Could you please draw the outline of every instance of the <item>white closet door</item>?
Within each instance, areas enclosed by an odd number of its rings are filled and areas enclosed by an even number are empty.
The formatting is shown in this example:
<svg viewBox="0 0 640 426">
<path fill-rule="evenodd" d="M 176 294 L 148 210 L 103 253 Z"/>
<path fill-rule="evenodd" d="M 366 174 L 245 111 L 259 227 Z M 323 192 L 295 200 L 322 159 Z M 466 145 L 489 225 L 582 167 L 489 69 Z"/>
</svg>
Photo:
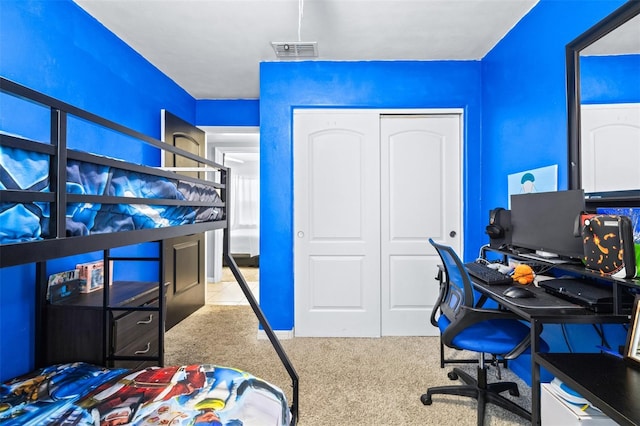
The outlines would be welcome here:
<svg viewBox="0 0 640 426">
<path fill-rule="evenodd" d="M 609 105 L 582 105 L 581 110 L 581 164 L 582 186 L 586 192 L 597 192 L 636 189 L 640 188 L 640 104 L 613 104 Z"/>
<path fill-rule="evenodd" d="M 381 118 L 381 301 L 382 335 L 437 335 L 437 329 L 430 325 L 429 318 L 440 287 L 435 278 L 440 259 L 428 242 L 428 238 L 450 245 L 460 252 L 461 248 L 460 131 L 461 123 L 459 114 L 437 115 L 386 115 Z"/>
<path fill-rule="evenodd" d="M 376 112 L 347 110 L 330 112 L 315 110 L 299 110 L 294 112 L 294 226 L 295 336 L 331 336 L 374 337 L 380 335 L 380 229 L 379 116 Z"/>
<path fill-rule="evenodd" d="M 428 242 L 429 237 L 461 251 L 461 119 L 459 114 L 406 115 L 384 116 L 375 110 L 302 110 L 294 112 L 294 224 L 295 336 L 332 336 L 433 335 L 437 332 L 429 323 L 429 317 L 438 293 L 438 285 L 435 278 L 440 260 Z"/>
</svg>

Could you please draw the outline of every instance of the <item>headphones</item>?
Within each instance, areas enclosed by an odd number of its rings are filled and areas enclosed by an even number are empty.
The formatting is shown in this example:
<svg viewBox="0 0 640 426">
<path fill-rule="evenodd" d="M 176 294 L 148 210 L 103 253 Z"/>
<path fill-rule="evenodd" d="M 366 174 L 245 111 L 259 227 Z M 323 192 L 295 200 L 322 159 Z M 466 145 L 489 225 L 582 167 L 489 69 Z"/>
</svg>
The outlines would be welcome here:
<svg viewBox="0 0 640 426">
<path fill-rule="evenodd" d="M 505 229 L 497 223 L 499 214 L 500 212 L 505 210 L 504 208 L 498 207 L 497 208 L 490 210 L 490 217 L 489 224 L 490 225 L 486 226 L 485 233 L 492 239 L 504 237 L 505 233 Z"/>
</svg>

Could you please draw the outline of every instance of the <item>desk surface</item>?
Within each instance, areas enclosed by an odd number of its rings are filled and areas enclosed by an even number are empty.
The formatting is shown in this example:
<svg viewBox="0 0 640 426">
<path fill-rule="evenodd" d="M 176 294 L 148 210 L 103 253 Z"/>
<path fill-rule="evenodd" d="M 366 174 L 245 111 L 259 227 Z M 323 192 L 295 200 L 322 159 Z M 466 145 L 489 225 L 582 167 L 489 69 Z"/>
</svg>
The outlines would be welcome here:
<svg viewBox="0 0 640 426">
<path fill-rule="evenodd" d="M 599 322 L 597 318 L 602 318 L 602 321 L 610 322 L 615 318 L 619 318 L 619 322 L 628 322 L 628 316 L 623 316 L 611 314 L 600 314 L 546 292 L 544 289 L 529 284 L 527 288 L 534 293 L 535 297 L 529 298 L 509 298 L 501 294 L 511 285 L 490 285 L 477 281 L 473 281 L 474 287 L 479 291 L 497 302 L 524 319 L 529 320 L 534 318 L 542 321 L 555 322 L 553 321 L 570 322 L 589 322 L 587 323 Z"/>
<path fill-rule="evenodd" d="M 536 355 L 536 360 L 552 373 L 558 376 L 570 387 L 579 393 L 618 423 L 625 425 L 640 425 L 640 369 L 629 366 L 621 359 L 610 355 L 598 353 L 541 353 Z"/>
</svg>

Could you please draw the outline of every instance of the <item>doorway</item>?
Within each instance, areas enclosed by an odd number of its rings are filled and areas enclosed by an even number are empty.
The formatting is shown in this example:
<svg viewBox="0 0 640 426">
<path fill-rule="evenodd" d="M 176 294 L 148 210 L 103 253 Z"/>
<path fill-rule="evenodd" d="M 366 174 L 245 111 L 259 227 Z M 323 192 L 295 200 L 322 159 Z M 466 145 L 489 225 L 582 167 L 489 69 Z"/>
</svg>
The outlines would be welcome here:
<svg viewBox="0 0 640 426">
<path fill-rule="evenodd" d="M 230 237 L 230 253 L 239 266 L 255 297 L 259 300 L 259 190 L 259 143 L 260 135 L 258 127 L 203 127 L 207 134 L 207 157 L 212 160 L 227 167 L 231 170 L 228 184 L 231 190 L 228 206 L 228 226 Z M 207 304 L 246 304 L 246 299 L 228 268 L 223 264 L 222 253 L 222 230 L 217 230 L 207 235 Z"/>
<path fill-rule="evenodd" d="M 458 250 L 462 249 L 461 202 L 461 160 L 462 110 L 383 111 L 379 110 L 295 110 L 294 115 L 294 234 L 295 336 L 352 337 L 377 337 L 383 335 L 434 335 L 438 333 L 427 321 L 438 293 L 438 286 L 435 280 L 439 258 L 428 242 L 429 237 L 445 242 Z"/>
</svg>

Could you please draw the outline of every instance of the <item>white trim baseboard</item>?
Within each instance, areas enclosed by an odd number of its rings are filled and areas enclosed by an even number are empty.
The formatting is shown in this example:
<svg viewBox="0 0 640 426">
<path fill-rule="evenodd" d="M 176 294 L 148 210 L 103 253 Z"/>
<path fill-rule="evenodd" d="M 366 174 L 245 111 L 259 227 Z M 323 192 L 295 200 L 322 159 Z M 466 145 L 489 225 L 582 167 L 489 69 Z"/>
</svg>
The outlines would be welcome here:
<svg viewBox="0 0 640 426">
<path fill-rule="evenodd" d="M 285 340 L 292 339 L 294 336 L 294 330 L 292 329 L 290 330 L 274 330 L 274 332 L 276 336 L 279 340 Z M 268 336 L 264 330 L 258 330 L 257 336 L 258 340 L 268 340 Z"/>
</svg>

